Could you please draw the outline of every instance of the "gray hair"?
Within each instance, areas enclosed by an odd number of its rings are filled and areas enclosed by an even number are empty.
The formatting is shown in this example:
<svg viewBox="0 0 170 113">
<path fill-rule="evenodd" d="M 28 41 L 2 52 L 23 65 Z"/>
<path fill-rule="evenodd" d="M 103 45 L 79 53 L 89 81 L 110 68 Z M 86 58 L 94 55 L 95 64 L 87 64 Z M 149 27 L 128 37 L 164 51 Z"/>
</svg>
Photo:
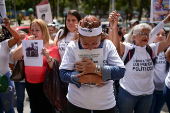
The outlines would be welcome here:
<svg viewBox="0 0 170 113">
<path fill-rule="evenodd" d="M 147 29 L 151 32 L 152 28 L 149 24 L 144 23 L 140 23 L 142 24 L 135 25 L 128 34 L 127 42 L 131 43 L 135 43 L 134 42 L 133 36 L 139 34 L 142 30 L 142 29 L 146 28 Z"/>
</svg>

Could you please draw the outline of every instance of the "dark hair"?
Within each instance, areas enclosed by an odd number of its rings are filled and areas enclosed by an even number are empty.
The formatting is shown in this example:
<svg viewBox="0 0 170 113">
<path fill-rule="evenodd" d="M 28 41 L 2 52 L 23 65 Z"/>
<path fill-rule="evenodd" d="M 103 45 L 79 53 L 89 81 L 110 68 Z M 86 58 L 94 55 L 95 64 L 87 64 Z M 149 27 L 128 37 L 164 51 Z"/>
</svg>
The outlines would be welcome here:
<svg viewBox="0 0 170 113">
<path fill-rule="evenodd" d="M 119 36 L 122 37 L 121 42 L 124 42 L 125 40 L 125 39 L 122 32 L 119 30 L 118 33 Z"/>
<path fill-rule="evenodd" d="M 67 27 L 66 22 L 68 15 L 72 15 L 76 17 L 79 23 L 80 19 L 81 21 L 81 16 L 78 12 L 77 10 L 69 10 L 66 15 L 65 18 L 65 24 L 63 36 L 62 34 L 60 38 L 58 38 L 57 42 L 58 44 L 58 41 L 62 40 L 65 36 L 66 37 L 69 31 Z"/>
</svg>

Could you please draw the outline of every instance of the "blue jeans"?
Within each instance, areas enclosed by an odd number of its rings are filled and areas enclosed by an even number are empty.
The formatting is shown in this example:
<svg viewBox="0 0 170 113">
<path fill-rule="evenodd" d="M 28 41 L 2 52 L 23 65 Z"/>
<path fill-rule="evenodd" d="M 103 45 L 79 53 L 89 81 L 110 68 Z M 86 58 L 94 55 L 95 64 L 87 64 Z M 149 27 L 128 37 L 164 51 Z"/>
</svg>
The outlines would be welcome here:
<svg viewBox="0 0 170 113">
<path fill-rule="evenodd" d="M 149 113 L 160 113 L 163 106 L 165 102 L 163 96 L 163 91 L 158 91 L 154 90 L 152 102 L 151 107 Z"/>
<path fill-rule="evenodd" d="M 3 93 L 0 93 L 0 113 L 3 113 L 3 111 L 6 113 L 15 113 L 13 105 L 14 95 L 15 86 L 14 88 L 14 82 L 10 80 L 11 72 L 10 71 L 5 75 L 8 77 L 8 81 L 9 85 L 7 91 Z"/>
<path fill-rule="evenodd" d="M 168 108 L 169 112 L 170 113 L 170 90 L 165 84 L 164 88 L 163 95 Z"/>
<path fill-rule="evenodd" d="M 145 95 L 135 96 L 131 95 L 130 93 L 125 90 L 120 86 L 119 89 L 118 97 L 119 107 L 119 112 L 122 113 L 133 113 L 133 110 L 135 111 L 134 113 L 148 113 L 151 105 L 153 95 L 151 94 L 152 95 L 147 95 L 143 96 Z"/>
<path fill-rule="evenodd" d="M 16 91 L 17 99 L 17 109 L 18 113 L 23 113 L 24 104 L 25 94 L 25 82 L 15 82 Z M 32 109 L 30 113 L 33 113 Z M 31 106 L 30 104 L 30 108 L 31 110 Z"/>
<path fill-rule="evenodd" d="M 15 82 L 16 91 L 17 99 L 17 109 L 18 113 L 23 113 L 24 102 L 25 96 L 25 83 L 21 82 Z"/>
</svg>

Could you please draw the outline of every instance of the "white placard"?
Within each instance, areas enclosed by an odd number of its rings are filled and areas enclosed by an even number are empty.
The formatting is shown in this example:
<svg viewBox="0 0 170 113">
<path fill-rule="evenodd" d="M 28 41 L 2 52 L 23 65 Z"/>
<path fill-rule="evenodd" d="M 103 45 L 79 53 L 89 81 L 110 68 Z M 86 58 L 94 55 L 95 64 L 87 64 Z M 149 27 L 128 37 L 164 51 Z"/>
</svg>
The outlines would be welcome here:
<svg viewBox="0 0 170 113">
<path fill-rule="evenodd" d="M 40 19 L 44 20 L 46 24 L 51 23 L 52 23 L 52 17 L 50 4 L 46 4 L 42 5 L 37 5 L 36 7 L 37 15 L 38 19 Z"/>
<path fill-rule="evenodd" d="M 43 65 L 43 55 L 41 54 L 43 46 L 43 40 L 22 40 L 22 46 L 24 58 L 24 62 L 25 66 L 37 66 L 42 67 Z"/>
<path fill-rule="evenodd" d="M 0 25 L 5 25 L 1 23 L 3 23 L 3 20 L 1 20 L 7 17 L 6 15 L 6 11 L 5 0 L 0 0 Z"/>
<path fill-rule="evenodd" d="M 83 57 L 92 61 L 96 64 L 103 65 L 103 48 L 98 48 L 100 49 L 94 49 L 90 50 L 86 49 L 77 49 L 75 52 L 76 61 L 78 62 L 82 61 L 82 57 Z"/>
<path fill-rule="evenodd" d="M 165 19 L 169 13 L 169 11 L 168 11 L 170 8 L 170 0 L 151 0 L 151 8 L 150 17 L 150 21 L 151 23 L 158 22 L 159 22 Z M 161 2 L 158 2 L 159 1 Z"/>
</svg>

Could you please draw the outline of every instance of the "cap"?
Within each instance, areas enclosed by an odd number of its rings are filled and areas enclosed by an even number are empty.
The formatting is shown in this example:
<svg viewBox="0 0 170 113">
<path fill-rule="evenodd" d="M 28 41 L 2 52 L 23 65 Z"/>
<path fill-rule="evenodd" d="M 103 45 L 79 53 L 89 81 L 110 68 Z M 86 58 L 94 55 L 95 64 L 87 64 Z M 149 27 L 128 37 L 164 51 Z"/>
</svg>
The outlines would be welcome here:
<svg viewBox="0 0 170 113">
<path fill-rule="evenodd" d="M 139 22 L 139 21 L 135 19 L 133 19 L 130 21 L 130 25 L 132 25 L 136 22 L 140 23 Z"/>
</svg>

